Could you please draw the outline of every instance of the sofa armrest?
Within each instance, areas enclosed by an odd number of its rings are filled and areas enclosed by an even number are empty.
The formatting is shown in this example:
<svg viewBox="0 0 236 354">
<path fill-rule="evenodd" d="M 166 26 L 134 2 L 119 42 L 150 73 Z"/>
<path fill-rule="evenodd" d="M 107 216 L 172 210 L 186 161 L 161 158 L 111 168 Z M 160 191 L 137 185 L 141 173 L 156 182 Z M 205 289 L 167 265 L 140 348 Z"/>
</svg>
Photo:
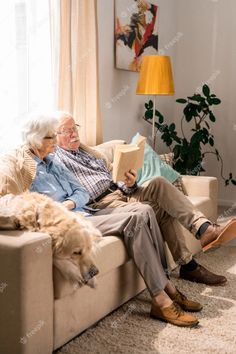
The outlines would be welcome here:
<svg viewBox="0 0 236 354">
<path fill-rule="evenodd" d="M 209 217 L 211 221 L 215 222 L 217 218 L 218 193 L 218 182 L 217 178 L 213 177 L 203 176 L 188 176 L 184 175 L 183 177 L 182 175 L 182 181 L 185 189 L 191 201 L 191 197 L 195 197 L 205 199 L 203 198 L 208 199 L 211 204 L 210 208 L 211 212 L 208 216 Z"/>
<path fill-rule="evenodd" d="M 47 234 L 23 231 L 0 231 L 0 329 L 0 353 L 8 354 L 12 353 L 23 354 L 30 354 L 38 352 L 48 354 L 52 352 L 53 348 L 53 292 L 52 269 L 52 258 L 51 239 Z"/>
<path fill-rule="evenodd" d="M 218 193 L 218 181 L 216 177 L 200 176 L 192 176 L 182 175 L 182 181 L 188 195 L 191 196 L 196 196 L 209 197 L 210 199 L 214 199 L 217 203 Z"/>
</svg>

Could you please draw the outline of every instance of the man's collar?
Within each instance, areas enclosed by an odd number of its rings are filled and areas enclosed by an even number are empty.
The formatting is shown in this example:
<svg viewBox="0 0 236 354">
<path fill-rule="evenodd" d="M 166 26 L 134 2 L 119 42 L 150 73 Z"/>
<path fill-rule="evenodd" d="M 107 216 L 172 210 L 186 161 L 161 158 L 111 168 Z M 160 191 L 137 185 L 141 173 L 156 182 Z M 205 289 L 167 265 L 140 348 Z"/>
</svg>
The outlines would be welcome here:
<svg viewBox="0 0 236 354">
<path fill-rule="evenodd" d="M 75 156 L 79 153 L 80 153 L 80 148 L 76 149 L 78 150 L 73 150 L 65 149 L 59 146 L 58 145 L 56 149 L 59 150 L 61 150 L 65 152 L 69 153 Z"/>
</svg>

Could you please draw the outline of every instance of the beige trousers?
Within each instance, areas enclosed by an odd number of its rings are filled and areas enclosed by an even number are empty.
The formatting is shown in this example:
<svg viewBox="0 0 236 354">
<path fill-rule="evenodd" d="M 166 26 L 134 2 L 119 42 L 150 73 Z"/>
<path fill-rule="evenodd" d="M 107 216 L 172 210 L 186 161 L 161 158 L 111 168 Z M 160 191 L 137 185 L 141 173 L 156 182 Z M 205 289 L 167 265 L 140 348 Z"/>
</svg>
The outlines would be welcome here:
<svg viewBox="0 0 236 354">
<path fill-rule="evenodd" d="M 187 246 L 180 224 L 184 226 L 187 229 L 195 236 L 199 228 L 205 221 L 210 222 L 200 211 L 196 210 L 188 198 L 164 178 L 162 177 L 156 177 L 143 186 L 138 188 L 137 191 L 129 196 L 126 196 L 119 190 L 107 195 L 98 202 L 92 205 L 93 207 L 104 208 L 113 208 L 125 206 L 128 203 L 138 202 L 147 203 L 152 207 L 155 213 L 157 221 L 162 233 L 164 239 L 168 245 L 169 248 L 175 261 L 180 264 L 188 263 L 192 259 L 192 255 Z"/>
<path fill-rule="evenodd" d="M 165 289 L 168 279 L 167 266 L 162 235 L 156 220 L 155 214 L 151 206 L 135 202 L 137 203 L 131 203 L 119 208 L 106 208 L 95 213 L 96 214 L 88 219 L 101 231 L 103 236 L 116 235 L 114 236 L 122 237 L 128 253 L 133 260 L 145 282 L 151 296 L 155 296 L 161 291 Z"/>
</svg>

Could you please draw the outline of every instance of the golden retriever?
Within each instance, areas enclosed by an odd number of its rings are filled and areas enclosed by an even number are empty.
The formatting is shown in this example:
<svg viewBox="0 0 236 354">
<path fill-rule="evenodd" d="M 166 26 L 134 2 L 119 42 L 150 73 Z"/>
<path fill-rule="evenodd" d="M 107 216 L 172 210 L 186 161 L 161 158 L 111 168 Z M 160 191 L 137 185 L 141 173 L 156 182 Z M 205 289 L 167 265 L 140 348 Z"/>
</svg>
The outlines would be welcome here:
<svg viewBox="0 0 236 354">
<path fill-rule="evenodd" d="M 54 266 L 59 269 L 63 276 L 70 281 L 78 283 L 80 285 L 86 284 L 92 287 L 95 286 L 94 276 L 99 272 L 94 263 L 93 258 L 97 243 L 101 238 L 101 234 L 99 230 L 95 228 L 89 220 L 78 213 L 69 211 L 61 204 L 44 195 L 34 192 L 26 192 L 19 195 L 15 195 L 9 194 L 0 198 L 0 229 L 13 229 L 17 228 L 30 230 L 44 232 L 50 235 L 52 239 L 53 259 Z"/>
</svg>

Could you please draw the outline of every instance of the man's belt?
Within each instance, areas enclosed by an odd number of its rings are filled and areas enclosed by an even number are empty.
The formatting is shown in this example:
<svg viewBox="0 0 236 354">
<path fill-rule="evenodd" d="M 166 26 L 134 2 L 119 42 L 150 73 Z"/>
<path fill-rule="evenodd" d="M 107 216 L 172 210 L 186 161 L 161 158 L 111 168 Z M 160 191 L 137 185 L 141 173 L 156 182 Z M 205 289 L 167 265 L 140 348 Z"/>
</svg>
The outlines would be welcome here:
<svg viewBox="0 0 236 354">
<path fill-rule="evenodd" d="M 99 201 L 106 196 L 111 193 L 112 193 L 118 189 L 118 186 L 114 183 L 112 181 L 108 189 L 106 190 L 96 198 L 92 201 L 94 202 L 98 202 Z"/>
</svg>

